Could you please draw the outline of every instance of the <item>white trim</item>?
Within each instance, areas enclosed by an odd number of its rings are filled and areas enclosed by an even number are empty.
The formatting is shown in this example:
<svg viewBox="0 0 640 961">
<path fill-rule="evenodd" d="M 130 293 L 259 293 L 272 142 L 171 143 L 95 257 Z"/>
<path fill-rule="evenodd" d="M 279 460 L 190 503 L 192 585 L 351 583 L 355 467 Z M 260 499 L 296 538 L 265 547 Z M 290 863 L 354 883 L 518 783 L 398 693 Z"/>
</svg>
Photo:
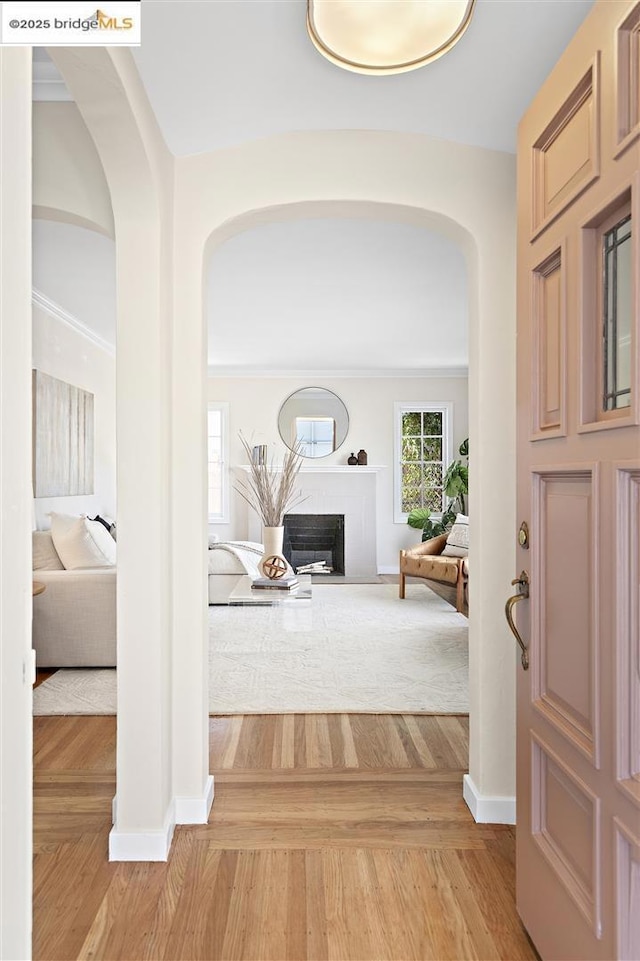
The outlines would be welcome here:
<svg viewBox="0 0 640 961">
<path fill-rule="evenodd" d="M 197 797 L 175 797 L 175 824 L 206 824 L 208 820 L 209 815 L 214 799 L 214 779 L 212 775 L 208 775 L 202 796 Z"/>
<path fill-rule="evenodd" d="M 400 509 L 402 504 L 401 498 L 402 482 L 401 474 L 402 444 L 402 414 L 406 411 L 431 411 L 443 413 L 443 447 L 442 451 L 443 475 L 452 459 L 451 454 L 453 443 L 453 401 L 433 402 L 409 401 L 405 402 L 397 401 L 394 405 L 394 491 L 393 495 L 394 523 L 406 523 L 408 514 Z"/>
<path fill-rule="evenodd" d="M 114 826 L 109 835 L 109 861 L 167 861 L 176 824 L 174 810 L 175 806 L 172 802 L 165 818 L 165 823 L 162 830 L 133 832 L 118 831 Z"/>
<path fill-rule="evenodd" d="M 280 369 L 261 370 L 261 369 L 238 367 L 220 367 L 208 365 L 208 378 L 244 378 L 257 379 L 266 378 L 325 379 L 344 378 L 468 378 L 468 369 L 467 365 L 436 368 L 419 368 L 413 369 L 401 368 L 316 370 Z"/>
<path fill-rule="evenodd" d="M 220 411 L 222 419 L 221 429 L 222 435 L 222 471 L 221 475 L 222 483 L 221 495 L 222 499 L 222 509 L 220 514 L 208 514 L 208 521 L 209 525 L 230 523 L 230 483 L 229 460 L 229 402 L 208 401 L 207 408 L 207 417 L 210 410 Z M 208 452 L 207 454 L 207 465 L 208 463 Z"/>
<path fill-rule="evenodd" d="M 78 333 L 112 356 L 116 354 L 115 346 L 104 339 L 89 328 L 77 318 L 34 287 L 32 293 L 32 303 L 47 313 L 73 329 Z"/>
<path fill-rule="evenodd" d="M 378 574 L 391 575 L 399 575 L 399 565 L 397 564 L 395 565 L 386 565 L 378 566 L 377 571 Z"/>
<path fill-rule="evenodd" d="M 303 466 L 300 468 L 299 473 L 345 473 L 357 475 L 361 475 L 365 473 L 377 473 L 383 470 L 387 469 L 387 465 L 325 465 Z M 239 465 L 236 469 L 241 470 L 246 473 L 250 473 L 252 468 L 248 465 Z M 282 470 L 282 466 L 278 466 L 269 469 L 278 472 Z"/>
<path fill-rule="evenodd" d="M 483 823 L 506 824 L 512 825 L 516 823 L 516 798 L 512 796 L 484 796 L 480 794 L 469 774 L 465 774 L 463 778 L 463 798 L 469 808 L 476 823 Z"/>
</svg>

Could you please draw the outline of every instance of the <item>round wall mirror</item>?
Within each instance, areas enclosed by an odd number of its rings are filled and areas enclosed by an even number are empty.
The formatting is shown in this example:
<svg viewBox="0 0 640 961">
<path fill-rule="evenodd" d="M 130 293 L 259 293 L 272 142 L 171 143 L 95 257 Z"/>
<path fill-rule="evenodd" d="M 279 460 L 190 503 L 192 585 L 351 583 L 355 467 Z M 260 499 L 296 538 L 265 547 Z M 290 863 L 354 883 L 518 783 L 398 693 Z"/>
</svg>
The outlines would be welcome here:
<svg viewBox="0 0 640 961">
<path fill-rule="evenodd" d="M 278 427 L 281 438 L 291 450 L 297 443 L 303 456 L 310 458 L 318 458 L 327 456 L 337 450 L 342 444 L 347 436 L 349 420 L 347 409 L 341 399 L 331 391 L 323 388 L 311 387 L 297 390 L 284 401 L 278 414 Z"/>
</svg>

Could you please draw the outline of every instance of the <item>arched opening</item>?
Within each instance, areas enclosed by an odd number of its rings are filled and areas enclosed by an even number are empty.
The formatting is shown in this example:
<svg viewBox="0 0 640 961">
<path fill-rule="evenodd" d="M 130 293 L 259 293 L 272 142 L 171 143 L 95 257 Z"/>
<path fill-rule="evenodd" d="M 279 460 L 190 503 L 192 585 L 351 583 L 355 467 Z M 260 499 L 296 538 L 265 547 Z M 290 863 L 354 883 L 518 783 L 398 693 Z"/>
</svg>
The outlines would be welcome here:
<svg viewBox="0 0 640 961">
<path fill-rule="evenodd" d="M 354 585 L 354 577 L 379 583 L 397 571 L 398 552 L 420 540 L 420 534 L 400 523 L 394 513 L 394 404 L 408 399 L 451 405 L 452 454 L 467 435 L 466 375 L 450 377 L 453 367 L 467 365 L 457 343 L 459 314 L 466 311 L 466 262 L 460 241 L 474 254 L 468 236 L 449 219 L 412 208 L 380 203 L 326 201 L 294 204 L 255 212 L 224 225 L 210 237 L 205 254 L 206 293 L 204 298 L 209 341 L 209 401 L 228 405 L 229 460 L 224 469 L 231 479 L 231 510 L 224 523 L 210 524 L 210 533 L 225 541 L 261 541 L 258 518 L 233 491 L 233 479 L 246 459 L 237 432 L 269 446 L 269 456 L 281 461 L 284 450 L 276 425 L 279 401 L 301 386 L 319 383 L 343 399 L 369 455 L 369 465 L 383 465 L 371 489 L 360 490 L 363 475 L 339 473 L 351 447 L 359 448 L 352 428 L 345 447 L 322 459 L 322 482 L 335 511 L 347 510 L 344 520 L 347 566 L 340 584 Z M 212 675 L 211 714 L 219 703 L 236 713 L 260 713 L 260 701 L 232 695 L 234 672 L 225 673 L 223 656 Z M 233 590 L 240 575 L 230 575 L 226 554 L 210 552 L 209 597 L 216 604 L 223 603 L 223 588 Z M 265 692 L 263 705 L 282 704 L 282 714 L 305 711 L 293 676 L 288 694 L 284 688 L 289 677 L 285 665 L 277 699 Z M 297 511 L 313 514 L 319 480 L 307 459 L 299 482 L 308 499 Z M 359 504 L 367 503 L 372 544 L 360 536 L 361 524 L 349 507 L 357 483 Z M 392 683 L 393 663 L 383 670 L 387 680 L 386 699 L 359 701 L 354 690 L 350 704 L 384 713 Z M 210 611 L 211 648 L 216 651 L 216 630 L 219 623 L 221 651 L 226 650 L 226 626 L 233 612 L 221 623 L 215 608 Z M 307 679 L 315 691 L 307 709 L 318 711 L 323 685 L 320 674 Z M 326 704 L 349 704 L 347 691 L 334 690 Z M 293 649 L 313 641 L 313 633 L 300 638 L 285 634 Z M 262 662 L 244 646 L 247 669 Z M 320 604 L 325 592 L 316 576 L 314 604 Z M 448 281 L 436 292 L 441 278 L 430 271 L 429 258 Z M 443 702 L 431 701 L 423 709 L 445 709 Z M 444 352 L 444 338 L 452 341 L 452 353 Z M 380 589 L 393 600 L 398 590 Z M 465 713 L 464 701 L 449 700 Z M 437 357 L 446 369 L 437 376 Z M 220 577 L 212 573 L 219 557 Z M 351 676 L 344 662 L 342 677 Z M 387 271 L 386 283 L 375 283 Z"/>
</svg>

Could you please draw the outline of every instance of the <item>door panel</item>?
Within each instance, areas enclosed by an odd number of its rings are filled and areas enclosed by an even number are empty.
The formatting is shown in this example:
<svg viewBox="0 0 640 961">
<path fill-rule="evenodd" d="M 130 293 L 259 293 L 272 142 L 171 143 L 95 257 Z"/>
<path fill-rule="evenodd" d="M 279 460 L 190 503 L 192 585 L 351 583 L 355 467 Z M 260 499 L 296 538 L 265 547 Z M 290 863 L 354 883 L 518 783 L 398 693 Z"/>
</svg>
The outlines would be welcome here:
<svg viewBox="0 0 640 961">
<path fill-rule="evenodd" d="M 599 55 L 597 54 L 586 71 L 556 110 L 555 114 L 533 145 L 533 232 L 535 237 L 588 187 L 599 176 L 600 157 Z"/>
<path fill-rule="evenodd" d="M 535 842 L 554 874 L 556 882 L 563 886 L 598 937 L 600 929 L 600 892 L 599 888 L 600 850 L 600 815 L 598 799 L 550 747 L 534 735 L 532 741 L 533 774 L 532 797 L 533 801 L 532 832 Z"/>
<path fill-rule="evenodd" d="M 531 599 L 531 618 L 532 699 L 535 708 L 593 763 L 597 764 L 598 699 L 597 560 L 598 551 L 595 468 L 577 466 L 532 474 L 533 516 L 536 520 L 531 552 L 538 589 Z"/>
<path fill-rule="evenodd" d="M 617 566 L 618 594 L 617 602 L 618 618 L 617 730 L 617 777 L 619 786 L 640 809 L 640 540 L 637 535 L 640 528 L 640 463 L 633 465 L 616 465 L 618 513 L 620 533 Z"/>
<path fill-rule="evenodd" d="M 640 608 L 640 424 L 638 314 L 640 270 L 640 1 L 599 0 L 520 123 L 518 151 L 518 525 L 525 520 L 531 533 L 528 548 L 518 547 L 516 569 L 530 571 L 529 603 L 517 604 L 518 627 L 529 647 L 531 670 L 523 671 L 518 657 L 517 896 L 519 912 L 543 960 L 640 959 Z M 617 260 L 631 274 L 631 290 L 623 290 L 611 265 Z M 631 241 L 620 225 L 631 215 Z"/>
<path fill-rule="evenodd" d="M 566 397 L 566 322 L 564 268 L 565 253 L 560 245 L 536 267 L 532 276 L 532 313 L 536 320 L 534 327 L 537 333 L 533 349 L 532 391 L 533 439 L 545 437 L 565 435 Z"/>
</svg>

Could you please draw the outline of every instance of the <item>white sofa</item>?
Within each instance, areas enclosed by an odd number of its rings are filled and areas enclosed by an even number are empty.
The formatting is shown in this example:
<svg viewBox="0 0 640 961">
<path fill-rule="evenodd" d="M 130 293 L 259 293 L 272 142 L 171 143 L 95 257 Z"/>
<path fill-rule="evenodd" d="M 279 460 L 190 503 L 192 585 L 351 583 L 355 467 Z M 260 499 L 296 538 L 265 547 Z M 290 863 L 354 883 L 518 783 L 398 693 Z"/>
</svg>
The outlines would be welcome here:
<svg viewBox="0 0 640 961">
<path fill-rule="evenodd" d="M 53 543 L 50 531 L 37 531 L 33 533 L 34 580 L 45 585 L 45 591 L 33 598 L 33 615 L 32 642 L 36 652 L 36 666 L 40 668 L 63 667 L 112 667 L 116 665 L 116 566 L 91 569 L 65 570 Z"/>
<path fill-rule="evenodd" d="M 220 542 L 213 536 L 209 542 L 208 559 L 208 589 L 209 605 L 222 604 L 227 604 L 230 593 L 242 577 L 248 574 L 254 579 L 260 576 L 258 565 L 264 551 L 263 545 L 256 542 L 235 541 L 231 542 Z"/>
</svg>

